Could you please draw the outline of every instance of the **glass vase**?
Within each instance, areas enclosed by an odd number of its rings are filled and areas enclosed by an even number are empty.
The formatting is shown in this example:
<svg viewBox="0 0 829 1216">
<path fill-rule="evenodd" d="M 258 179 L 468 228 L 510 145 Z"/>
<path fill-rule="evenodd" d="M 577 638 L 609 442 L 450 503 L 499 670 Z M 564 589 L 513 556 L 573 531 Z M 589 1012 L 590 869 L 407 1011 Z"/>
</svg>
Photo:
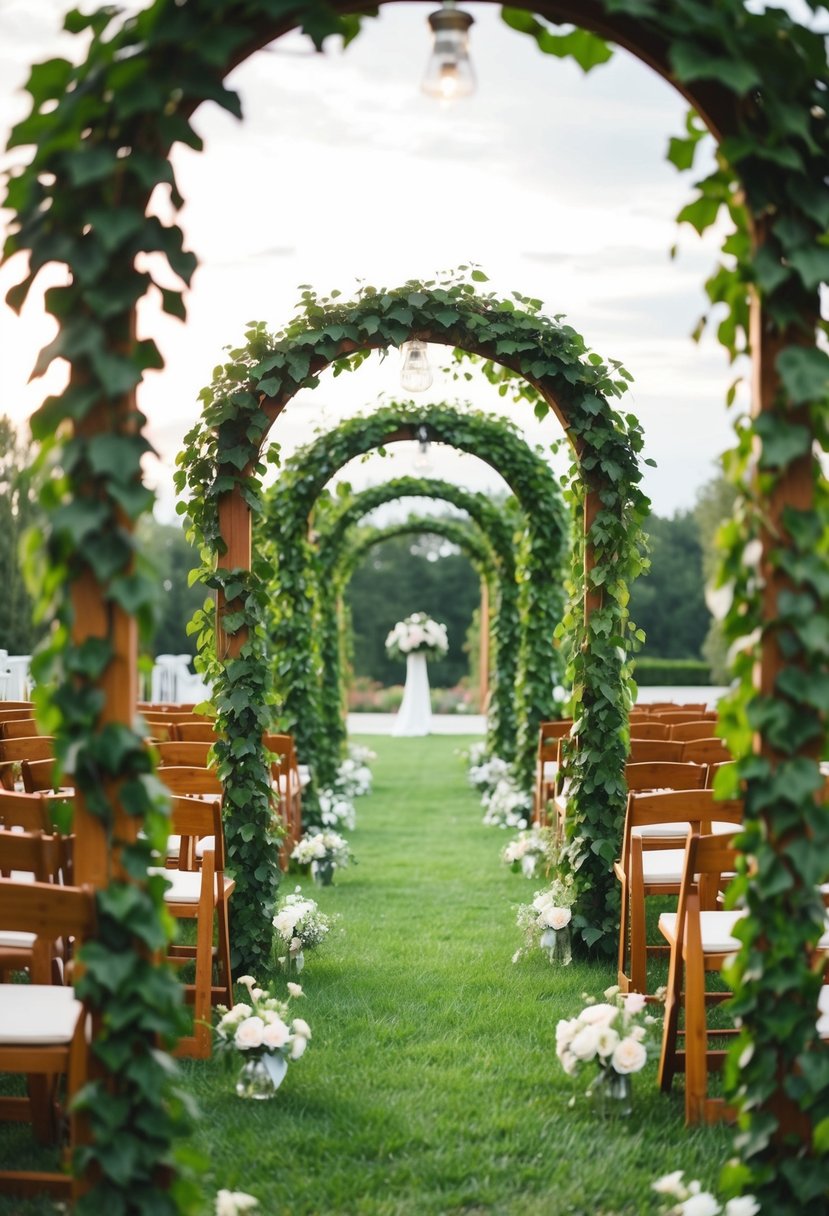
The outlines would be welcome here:
<svg viewBox="0 0 829 1216">
<path fill-rule="evenodd" d="M 605 1119 L 626 1118 L 632 1114 L 633 1105 L 632 1074 L 617 1073 L 613 1068 L 600 1068 L 587 1093 L 598 1117 Z"/>
<path fill-rule="evenodd" d="M 287 1072 L 287 1062 L 281 1055 L 270 1053 L 248 1059 L 243 1064 L 236 1082 L 236 1094 L 241 1098 L 255 1100 L 267 1100 L 274 1097 Z"/>
<path fill-rule="evenodd" d="M 571 963 L 572 959 L 571 936 L 569 924 L 558 930 L 550 928 L 543 933 L 540 940 L 541 947 L 546 950 L 549 962 L 553 965 L 567 965 Z"/>
<path fill-rule="evenodd" d="M 315 883 L 320 886 L 328 886 L 333 884 L 335 866 L 334 862 L 328 859 L 313 861 L 311 865 L 311 874 Z"/>
</svg>

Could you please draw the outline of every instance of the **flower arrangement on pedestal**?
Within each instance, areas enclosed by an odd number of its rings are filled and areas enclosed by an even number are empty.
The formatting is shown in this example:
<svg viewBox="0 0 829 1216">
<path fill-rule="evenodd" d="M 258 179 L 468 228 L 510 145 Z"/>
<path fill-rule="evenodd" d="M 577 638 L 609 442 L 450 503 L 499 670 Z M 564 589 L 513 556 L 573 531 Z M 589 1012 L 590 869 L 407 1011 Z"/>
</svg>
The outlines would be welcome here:
<svg viewBox="0 0 829 1216">
<path fill-rule="evenodd" d="M 645 1066 L 648 1057 L 647 1038 L 649 1028 L 660 1020 L 646 1013 L 646 998 L 640 993 L 621 993 L 618 986 L 612 986 L 604 992 L 604 1003 L 585 996 L 587 1004 L 576 1018 L 559 1020 L 556 1029 L 556 1053 L 567 1075 L 576 1076 L 587 1065 L 595 1065 L 595 1072 L 586 1092 L 587 1096 L 595 1101 L 600 1113 L 628 1115 L 632 1107 L 631 1076 Z"/>
<path fill-rule="evenodd" d="M 265 989 L 259 987 L 253 976 L 242 976 L 237 982 L 248 989 L 248 1000 L 234 1005 L 231 1009 L 221 1006 L 216 1007 L 220 1015 L 213 1037 L 217 1051 L 228 1054 L 237 1052 L 243 1057 L 243 1066 L 236 1085 L 236 1092 L 240 1097 L 262 1099 L 273 1097 L 286 1074 L 289 1060 L 297 1060 L 302 1056 L 312 1033 L 306 1021 L 300 1018 L 290 1019 L 288 1002 L 281 1000 Z M 288 1001 L 304 996 L 300 985 L 288 983 Z"/>
<path fill-rule="evenodd" d="M 303 895 L 300 888 L 296 887 L 295 891 L 281 899 L 272 922 L 282 942 L 287 949 L 287 953 L 279 959 L 280 964 L 290 969 L 291 964 L 298 973 L 304 968 L 304 950 L 316 948 L 326 939 L 331 927 L 331 918 L 320 911 L 316 901 Z"/>
<path fill-rule="evenodd" d="M 424 653 L 427 657 L 441 657 L 448 652 L 448 642 L 446 626 L 431 619 L 424 613 L 413 613 L 402 621 L 397 622 L 387 636 L 385 644 L 387 653 L 394 658 L 407 658 L 409 654 Z"/>
<path fill-rule="evenodd" d="M 566 965 L 572 961 L 570 930 L 571 910 L 575 897 L 573 878 L 570 874 L 554 877 L 549 887 L 536 893 L 531 904 L 523 904 L 518 907 L 516 922 L 524 935 L 525 943 L 513 956 L 513 963 L 517 962 L 525 955 L 536 949 L 545 950 L 550 963 Z M 551 856 L 551 861 L 555 863 L 555 852 Z"/>
<path fill-rule="evenodd" d="M 546 869 L 555 860 L 556 850 L 553 829 L 533 827 L 519 832 L 519 835 L 502 850 L 501 857 L 504 863 L 510 865 L 513 871 L 522 873 L 526 878 L 534 878 L 539 865 Z"/>
<path fill-rule="evenodd" d="M 312 877 L 321 885 L 331 885 L 335 869 L 344 868 L 354 859 L 348 842 L 337 832 L 330 830 L 324 830 L 305 834 L 292 851 L 291 860 L 302 866 L 310 866 Z"/>
</svg>

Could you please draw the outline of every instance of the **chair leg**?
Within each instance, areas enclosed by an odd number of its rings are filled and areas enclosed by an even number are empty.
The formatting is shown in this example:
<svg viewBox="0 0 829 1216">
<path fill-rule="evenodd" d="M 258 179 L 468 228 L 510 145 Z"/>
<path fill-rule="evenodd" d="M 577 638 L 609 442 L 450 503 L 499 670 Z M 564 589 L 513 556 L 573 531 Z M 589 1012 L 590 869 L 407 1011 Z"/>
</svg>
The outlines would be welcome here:
<svg viewBox="0 0 829 1216">
<path fill-rule="evenodd" d="M 647 990 L 646 965 L 647 960 L 643 865 L 641 841 L 634 838 L 631 843 L 630 864 L 631 868 L 628 904 L 630 922 L 630 990 L 645 994 Z"/>
<path fill-rule="evenodd" d="M 38 1143 L 45 1145 L 54 1143 L 57 1137 L 56 1100 L 57 1076 L 48 1074 L 28 1074 L 27 1079 L 27 1088 L 29 1096 L 29 1108 L 33 1134 Z"/>
<path fill-rule="evenodd" d="M 683 968 L 679 950 L 675 941 L 671 947 L 669 970 L 663 1028 L 662 1046 L 658 1074 L 658 1083 L 662 1092 L 669 1092 L 676 1069 L 676 1060 L 679 1010 Z"/>
<path fill-rule="evenodd" d="M 219 986 L 223 988 L 222 1000 L 229 1008 L 233 1005 L 232 974 L 231 967 L 230 950 L 229 910 L 227 898 L 220 896 L 217 908 L 218 931 L 217 936 L 217 952 L 216 957 Z"/>
<path fill-rule="evenodd" d="M 630 991 L 630 984 L 627 972 L 628 962 L 628 918 L 629 914 L 628 899 L 628 885 L 626 875 L 621 875 L 620 910 L 620 921 L 617 966 L 617 981 L 622 992 Z"/>
<path fill-rule="evenodd" d="M 686 926 L 687 946 L 685 964 L 685 1119 L 687 1126 L 706 1121 L 707 1076 L 708 1072 L 707 1053 L 708 1043 L 705 998 L 705 975 L 698 908 L 692 906 L 697 897 L 692 895 L 689 899 Z"/>
</svg>

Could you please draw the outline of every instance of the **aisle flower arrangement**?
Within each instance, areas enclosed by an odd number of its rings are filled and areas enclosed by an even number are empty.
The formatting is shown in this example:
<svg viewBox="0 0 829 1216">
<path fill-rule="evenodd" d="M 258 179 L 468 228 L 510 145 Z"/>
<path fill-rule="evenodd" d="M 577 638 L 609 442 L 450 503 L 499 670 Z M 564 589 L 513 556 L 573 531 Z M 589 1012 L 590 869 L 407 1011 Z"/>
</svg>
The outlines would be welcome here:
<svg viewBox="0 0 829 1216">
<path fill-rule="evenodd" d="M 519 832 L 518 836 L 507 844 L 501 854 L 502 861 L 511 867 L 514 872 L 521 873 L 527 878 L 534 878 L 539 865 L 546 870 L 554 860 L 556 851 L 553 829 L 533 827 Z"/>
<path fill-rule="evenodd" d="M 604 1003 L 585 996 L 586 1006 L 576 1018 L 559 1020 L 556 1029 L 556 1054 L 566 1073 L 576 1077 L 587 1065 L 595 1069 L 585 1094 L 596 1101 L 603 1113 L 630 1114 L 632 1098 L 630 1078 L 644 1067 L 648 1058 L 648 1030 L 660 1020 L 646 1013 L 646 998 L 640 993 L 621 993 L 618 986 L 610 986 L 604 993 Z"/>
<path fill-rule="evenodd" d="M 310 866 L 312 877 L 322 885 L 332 884 L 335 870 L 344 868 L 354 860 L 350 846 L 343 836 L 331 829 L 306 833 L 294 848 L 290 859 L 300 866 Z"/>
<path fill-rule="evenodd" d="M 323 828 L 354 830 L 356 823 L 356 809 L 352 798 L 336 789 L 328 789 L 318 791 L 319 817 Z"/>
<path fill-rule="evenodd" d="M 712 1193 L 702 1190 L 701 1184 L 695 1180 L 685 1183 L 683 1179 L 683 1171 L 677 1170 L 657 1180 L 652 1186 L 653 1191 L 667 1200 L 676 1200 L 671 1206 L 662 1208 L 664 1216 L 756 1216 L 760 1211 L 760 1206 L 754 1196 L 749 1194 L 729 1199 L 723 1207 Z"/>
<path fill-rule="evenodd" d="M 524 936 L 524 944 L 513 956 L 514 963 L 538 948 L 545 951 L 551 963 L 569 964 L 571 960 L 570 923 L 572 918 L 571 908 L 575 900 L 574 882 L 572 874 L 558 874 L 547 888 L 535 893 L 532 903 L 520 905 L 517 910 L 516 922 Z M 555 862 L 555 853 L 551 853 L 551 859 Z"/>
<path fill-rule="evenodd" d="M 241 977 L 237 982 L 248 990 L 248 1000 L 236 1003 L 231 1009 L 218 1005 L 219 1020 L 215 1028 L 214 1039 L 217 1052 L 229 1056 L 238 1053 L 244 1063 L 235 1089 L 240 1097 L 261 1099 L 273 1096 L 286 1074 L 289 1060 L 297 1060 L 303 1055 L 312 1032 L 303 1018 L 290 1018 L 289 1001 L 305 995 L 298 984 L 288 984 L 288 1001 L 281 1000 L 266 989 L 259 987 L 255 978 L 249 975 Z"/>
<path fill-rule="evenodd" d="M 321 912 L 315 900 L 304 895 L 298 885 L 294 891 L 281 899 L 272 922 L 283 944 L 287 949 L 286 954 L 279 960 L 282 965 L 294 968 L 298 973 L 304 966 L 304 950 L 318 947 L 328 936 L 332 922 L 329 916 Z"/>
<path fill-rule="evenodd" d="M 433 620 L 424 613 L 413 613 L 402 621 L 397 622 L 387 636 L 385 644 L 387 653 L 393 658 L 406 658 L 409 654 L 424 653 L 427 658 L 444 656 L 448 650 L 448 642 L 446 626 Z"/>
<path fill-rule="evenodd" d="M 372 774 L 369 765 L 350 756 L 342 760 L 338 768 L 334 783 L 334 790 L 340 795 L 350 799 L 367 795 L 371 792 L 372 780 Z"/>
<path fill-rule="evenodd" d="M 532 796 L 520 787 L 510 774 L 499 780 L 493 789 L 484 793 L 482 797 L 482 805 L 485 811 L 482 821 L 485 826 L 494 826 L 503 829 L 527 829 L 530 820 L 532 809 Z"/>
<path fill-rule="evenodd" d="M 471 786 L 482 793 L 491 793 L 500 782 L 510 777 L 510 766 L 508 762 L 496 756 L 487 756 L 485 752 L 477 758 L 475 763 L 471 763 L 468 772 L 468 781 Z"/>
</svg>

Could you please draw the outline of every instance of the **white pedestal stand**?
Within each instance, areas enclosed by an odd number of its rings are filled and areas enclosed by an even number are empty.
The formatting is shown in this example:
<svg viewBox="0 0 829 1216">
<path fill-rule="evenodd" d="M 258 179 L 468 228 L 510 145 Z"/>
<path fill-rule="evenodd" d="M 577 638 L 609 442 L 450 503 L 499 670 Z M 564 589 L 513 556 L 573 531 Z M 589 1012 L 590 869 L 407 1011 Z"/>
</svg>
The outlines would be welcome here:
<svg viewBox="0 0 829 1216">
<path fill-rule="evenodd" d="M 420 652 L 407 655 L 407 675 L 403 699 L 391 732 L 393 736 L 424 736 L 429 734 L 431 722 L 431 710 L 426 655 Z"/>
</svg>

